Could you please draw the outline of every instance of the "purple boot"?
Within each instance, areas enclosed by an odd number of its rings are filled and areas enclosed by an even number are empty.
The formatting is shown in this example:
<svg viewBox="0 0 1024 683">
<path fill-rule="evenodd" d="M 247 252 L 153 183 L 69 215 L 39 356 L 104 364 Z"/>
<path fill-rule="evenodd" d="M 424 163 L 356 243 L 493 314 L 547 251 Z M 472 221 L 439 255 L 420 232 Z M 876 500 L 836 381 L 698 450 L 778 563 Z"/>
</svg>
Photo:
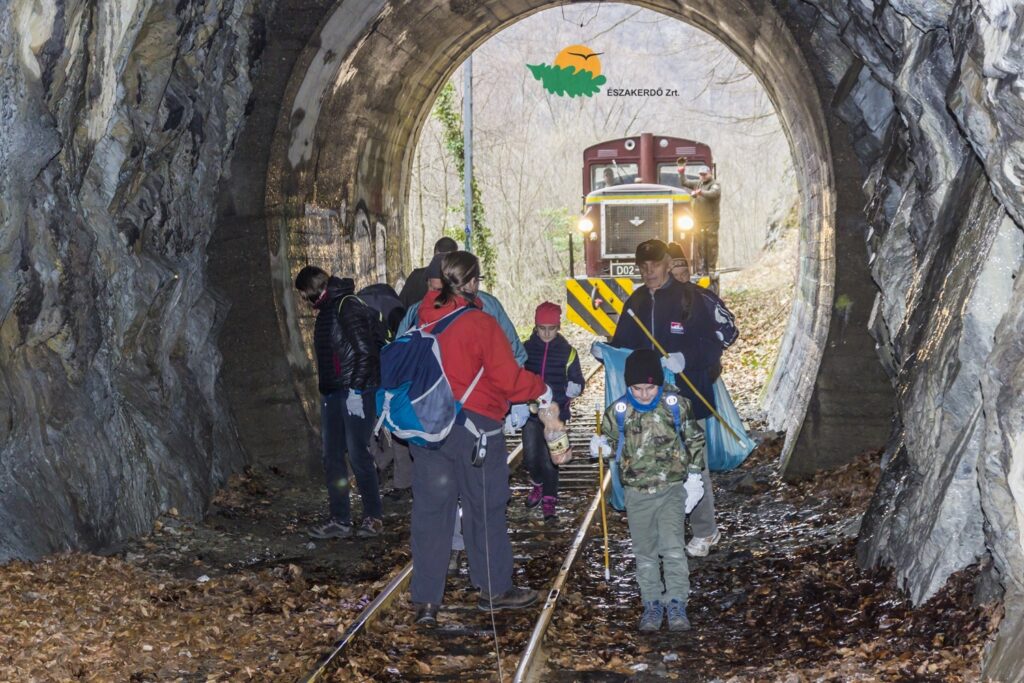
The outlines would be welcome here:
<svg viewBox="0 0 1024 683">
<path fill-rule="evenodd" d="M 543 496 L 542 501 L 542 510 L 545 521 L 550 521 L 556 519 L 556 510 L 557 496 Z"/>
<path fill-rule="evenodd" d="M 528 495 L 525 504 L 527 508 L 532 508 L 537 506 L 542 501 L 542 485 L 534 483 L 531 491 Z"/>
</svg>

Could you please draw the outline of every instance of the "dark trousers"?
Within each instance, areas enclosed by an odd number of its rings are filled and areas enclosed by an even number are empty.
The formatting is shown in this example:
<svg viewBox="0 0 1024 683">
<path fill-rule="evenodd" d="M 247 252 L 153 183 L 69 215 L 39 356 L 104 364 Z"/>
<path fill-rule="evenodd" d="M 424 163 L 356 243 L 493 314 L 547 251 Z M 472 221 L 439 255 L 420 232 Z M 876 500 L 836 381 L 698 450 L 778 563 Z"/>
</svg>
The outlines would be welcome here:
<svg viewBox="0 0 1024 683">
<path fill-rule="evenodd" d="M 718 241 L 719 222 L 700 224 L 700 249 L 704 265 L 708 273 L 712 272 L 717 268 L 718 258 Z"/>
<path fill-rule="evenodd" d="M 549 449 L 543 433 L 543 425 L 536 416 L 531 416 L 522 429 L 522 436 L 524 463 L 534 483 L 538 483 L 542 485 L 544 496 L 557 496 L 559 471 L 551 460 Z"/>
<path fill-rule="evenodd" d="M 364 517 L 382 518 L 382 508 L 377 473 L 373 457 L 370 452 L 369 445 L 375 417 L 374 391 L 364 392 L 362 396 L 364 419 L 349 415 L 346 409 L 347 389 L 321 395 L 321 428 L 323 447 L 322 457 L 331 517 L 343 524 L 351 524 L 349 463 L 355 478 L 362 502 Z"/>
<path fill-rule="evenodd" d="M 433 451 L 411 444 L 413 459 L 413 500 L 411 526 L 411 543 L 413 566 L 410 590 L 412 602 L 441 604 L 443 596 L 457 507 L 461 497 L 463 534 L 472 583 L 491 596 L 501 595 L 512 587 L 513 555 L 507 528 L 506 508 L 510 495 L 507 453 L 504 437 L 500 432 L 488 438 L 486 459 L 481 467 L 473 467 L 470 458 L 478 440 L 465 427 L 455 426 L 442 447 Z M 480 431 L 500 429 L 500 423 L 474 413 L 465 411 Z"/>
</svg>

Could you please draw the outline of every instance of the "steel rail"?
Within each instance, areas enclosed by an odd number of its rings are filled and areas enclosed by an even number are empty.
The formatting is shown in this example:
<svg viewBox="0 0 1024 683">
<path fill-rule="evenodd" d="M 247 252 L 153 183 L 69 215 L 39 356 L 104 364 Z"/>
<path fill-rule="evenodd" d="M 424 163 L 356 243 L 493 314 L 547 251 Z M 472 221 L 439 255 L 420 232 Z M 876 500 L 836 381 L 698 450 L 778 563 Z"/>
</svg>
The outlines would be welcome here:
<svg viewBox="0 0 1024 683">
<path fill-rule="evenodd" d="M 522 683 L 532 680 L 540 680 L 529 677 L 540 674 L 534 670 L 544 637 L 554 615 L 555 608 L 571 569 L 587 535 L 591 524 L 600 506 L 600 500 L 610 481 L 611 473 L 606 472 L 599 490 L 589 507 L 558 574 L 551 586 L 545 604 L 537 621 L 528 643 L 521 656 L 512 683 Z"/>
<path fill-rule="evenodd" d="M 301 679 L 299 683 L 315 683 L 339 657 L 348 645 L 374 620 L 386 609 L 407 586 L 411 578 L 413 564 L 411 559 L 391 580 L 374 600 L 366 606 L 354 622 L 347 627 L 340 638 L 334 644 L 330 652 L 320 658 L 314 668 Z M 521 442 L 506 458 L 510 468 L 522 454 L 523 446 Z M 603 366 L 598 364 L 588 372 L 584 379 L 588 382 Z M 592 513 L 588 513 L 588 520 Z"/>
</svg>

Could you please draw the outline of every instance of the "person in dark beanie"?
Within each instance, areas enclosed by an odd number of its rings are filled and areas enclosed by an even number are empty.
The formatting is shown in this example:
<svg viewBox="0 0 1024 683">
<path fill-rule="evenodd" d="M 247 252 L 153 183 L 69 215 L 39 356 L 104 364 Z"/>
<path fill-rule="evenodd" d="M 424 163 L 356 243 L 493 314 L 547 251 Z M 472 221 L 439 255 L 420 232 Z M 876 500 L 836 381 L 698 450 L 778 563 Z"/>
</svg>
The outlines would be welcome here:
<svg viewBox="0 0 1024 683">
<path fill-rule="evenodd" d="M 375 332 L 375 320 L 379 314 L 354 295 L 353 279 L 331 276 L 316 266 L 306 266 L 296 275 L 295 286 L 304 300 L 317 311 L 313 339 L 321 398 L 321 430 L 323 446 L 322 456 L 329 502 L 330 519 L 310 530 L 309 535 L 315 539 L 346 538 L 352 536 L 348 465 L 352 466 L 363 507 L 363 522 L 356 533 L 362 537 L 378 536 L 383 529 L 382 507 L 376 468 L 369 447 L 372 430 L 376 415 L 375 390 L 380 382 L 380 340 Z"/>
<path fill-rule="evenodd" d="M 538 306 L 535 312 L 535 326 L 533 334 L 524 344 L 527 354 L 525 369 L 540 376 L 552 390 L 555 402 L 559 405 L 560 419 L 566 423 L 570 417 L 570 401 L 581 394 L 584 387 L 584 379 L 577 352 L 560 333 L 561 309 L 556 303 L 544 302 Z M 534 486 L 524 502 L 531 509 L 541 503 L 544 519 L 549 521 L 555 519 L 558 487 L 558 467 L 552 462 L 550 452 L 544 436 L 544 427 L 537 415 L 530 415 L 522 427 L 522 439 L 524 451 L 524 463 L 530 474 Z"/>
<path fill-rule="evenodd" d="M 680 282 L 671 275 L 672 260 L 668 246 L 660 240 L 652 239 L 638 245 L 635 259 L 645 286 L 636 288 L 624 305 L 623 311 L 632 310 L 668 355 L 661 363 L 676 376 L 675 384 L 680 395 L 689 399 L 696 418 L 703 421 L 713 415 L 704 402 L 679 375 L 683 372 L 703 398 L 715 409 L 714 383 L 721 373 L 721 355 L 739 336 L 733 315 L 719 298 L 709 291 L 690 282 Z M 694 537 L 688 547 L 691 556 L 706 556 L 721 537 L 715 520 L 714 501 L 709 474 L 705 473 L 704 485 L 707 493 L 689 520 Z M 632 317 L 623 313 L 610 343 L 612 347 L 631 349 L 654 349 L 655 345 Z"/>
<path fill-rule="evenodd" d="M 427 267 L 421 267 L 413 270 L 409 275 L 399 295 L 402 305 L 407 309 L 420 302 L 428 291 L 428 282 Z M 458 250 L 458 245 L 452 237 L 441 237 L 435 244 L 433 250 L 434 255 L 451 253 Z"/>
<path fill-rule="evenodd" d="M 661 358 L 658 352 L 640 348 L 626 358 L 624 375 L 627 391 L 609 406 L 602 422 L 602 435 L 591 440 L 591 454 L 595 457 L 619 454 L 619 469 L 643 607 L 638 630 L 645 632 L 658 631 L 667 615 L 669 631 L 686 631 L 691 627 L 686 612 L 689 590 L 688 566 L 685 549 L 685 517 L 704 494 L 701 472 L 704 468 L 705 437 L 693 413 L 690 401 L 676 393 L 674 386 L 665 384 Z"/>
</svg>

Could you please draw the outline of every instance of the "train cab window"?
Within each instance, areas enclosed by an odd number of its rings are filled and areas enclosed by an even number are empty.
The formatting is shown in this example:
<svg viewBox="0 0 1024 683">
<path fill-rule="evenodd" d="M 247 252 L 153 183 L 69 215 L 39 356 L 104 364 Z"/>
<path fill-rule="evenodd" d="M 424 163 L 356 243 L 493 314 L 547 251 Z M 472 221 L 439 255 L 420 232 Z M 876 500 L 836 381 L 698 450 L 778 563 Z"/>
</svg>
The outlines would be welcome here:
<svg viewBox="0 0 1024 683">
<path fill-rule="evenodd" d="M 659 183 L 665 185 L 677 187 L 682 187 L 682 183 L 678 171 L 676 164 L 658 164 Z M 685 176 L 687 180 L 697 181 L 702 170 L 708 169 L 708 166 L 702 162 L 688 163 L 685 167 Z"/>
<path fill-rule="evenodd" d="M 617 185 L 632 184 L 638 176 L 638 163 L 625 163 L 623 164 L 596 164 L 591 167 L 591 187 L 596 190 Z"/>
</svg>

